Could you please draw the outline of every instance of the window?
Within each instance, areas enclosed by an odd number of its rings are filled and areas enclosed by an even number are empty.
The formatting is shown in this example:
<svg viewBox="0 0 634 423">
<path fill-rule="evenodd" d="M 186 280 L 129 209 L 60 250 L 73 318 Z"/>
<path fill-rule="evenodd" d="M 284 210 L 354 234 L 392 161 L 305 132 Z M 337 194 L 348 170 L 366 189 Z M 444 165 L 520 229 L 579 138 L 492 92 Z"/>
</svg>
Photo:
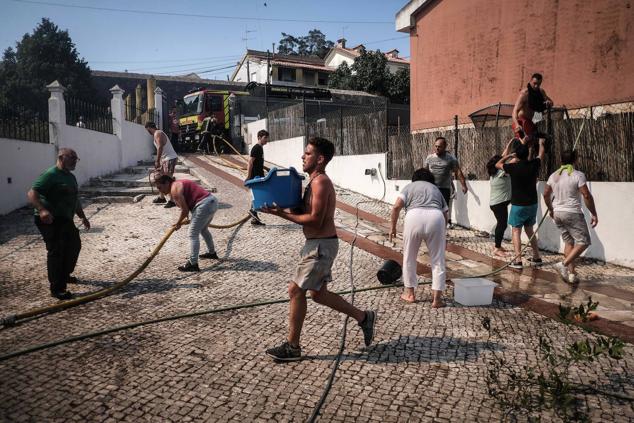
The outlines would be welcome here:
<svg viewBox="0 0 634 423">
<path fill-rule="evenodd" d="M 308 70 L 304 70 L 303 74 L 304 78 L 304 85 L 315 85 L 315 71 Z"/>
<path fill-rule="evenodd" d="M 188 95 L 184 97 L 183 107 L 182 114 L 187 116 L 192 115 L 200 114 L 202 111 L 202 94 L 198 93 Z"/>
<path fill-rule="evenodd" d="M 282 67 L 278 68 L 278 79 L 279 81 L 290 82 L 295 82 L 296 80 L 296 70 L 292 68 L 285 68 Z"/>
<path fill-rule="evenodd" d="M 327 85 L 328 83 L 328 74 L 323 72 L 319 72 L 318 75 L 318 85 Z"/>
<path fill-rule="evenodd" d="M 222 96 L 220 95 L 209 95 L 206 100 L 207 102 L 206 111 L 215 112 L 219 112 L 223 111 L 223 105 Z"/>
</svg>

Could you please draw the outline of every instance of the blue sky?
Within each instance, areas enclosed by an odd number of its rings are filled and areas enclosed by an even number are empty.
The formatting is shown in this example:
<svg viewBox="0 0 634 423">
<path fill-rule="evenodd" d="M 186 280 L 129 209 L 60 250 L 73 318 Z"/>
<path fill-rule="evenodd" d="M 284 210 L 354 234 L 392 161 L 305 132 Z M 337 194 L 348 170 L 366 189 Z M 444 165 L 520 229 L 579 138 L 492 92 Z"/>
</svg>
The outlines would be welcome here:
<svg viewBox="0 0 634 423">
<path fill-rule="evenodd" d="M 282 31 L 294 35 L 306 35 L 309 30 L 318 27 L 332 42 L 344 35 L 350 47 L 362 43 L 369 49 L 386 51 L 397 47 L 401 56 L 409 57 L 409 43 L 407 35 L 395 31 L 394 17 L 400 8 L 406 4 L 406 0 L 320 0 L 316 1 L 290 0 L 237 0 L 219 1 L 187 0 L 175 1 L 153 0 L 101 0 L 0 0 L 3 12 L 0 18 L 0 47 L 3 51 L 34 29 L 42 17 L 48 17 L 62 29 L 68 30 L 81 56 L 88 61 L 92 69 L 137 72 L 174 75 L 195 72 L 206 78 L 225 79 L 245 50 L 245 33 L 249 49 L 272 50 L 272 43 L 278 44 Z M 181 16 L 98 10 L 90 7 L 141 11 L 145 10 L 168 14 L 205 15 L 210 17 Z M 63 7 L 58 5 L 70 5 L 83 7 Z M 301 22 L 307 20 L 328 22 Z"/>
</svg>

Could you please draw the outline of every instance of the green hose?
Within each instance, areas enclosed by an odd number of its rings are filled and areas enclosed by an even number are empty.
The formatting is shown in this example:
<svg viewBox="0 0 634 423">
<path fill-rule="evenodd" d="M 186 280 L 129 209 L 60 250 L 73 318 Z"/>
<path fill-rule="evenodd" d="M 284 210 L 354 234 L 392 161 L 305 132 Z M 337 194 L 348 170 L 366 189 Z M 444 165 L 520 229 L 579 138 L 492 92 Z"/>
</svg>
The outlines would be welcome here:
<svg viewBox="0 0 634 423">
<path fill-rule="evenodd" d="M 251 303 L 241 304 L 186 313 L 180 314 L 118 326 L 113 327 L 102 330 L 65 338 L 47 343 L 37 345 L 0 356 L 0 362 L 16 357 L 61 345 L 78 341 L 92 338 L 111 333 L 135 328 L 141 326 L 192 317 L 223 312 L 289 302 L 289 299 L 278 299 Z M 370 291 L 397 287 L 402 286 L 393 284 L 362 288 L 353 290 L 356 292 Z M 336 292 L 341 296 L 352 292 L 351 290 Z"/>
</svg>

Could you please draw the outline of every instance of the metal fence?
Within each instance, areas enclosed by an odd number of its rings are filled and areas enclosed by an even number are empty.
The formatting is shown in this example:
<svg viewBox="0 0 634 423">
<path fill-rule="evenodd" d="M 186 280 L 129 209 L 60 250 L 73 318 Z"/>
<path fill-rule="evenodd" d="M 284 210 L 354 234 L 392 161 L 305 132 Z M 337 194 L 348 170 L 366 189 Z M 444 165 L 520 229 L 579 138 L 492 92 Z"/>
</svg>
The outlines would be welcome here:
<svg viewBox="0 0 634 423">
<path fill-rule="evenodd" d="M 0 107 L 0 137 L 44 143 L 49 143 L 49 134 L 48 109 L 44 108 L 35 111 L 18 108 L 14 108 Z"/>
<path fill-rule="evenodd" d="M 540 132 L 548 135 L 546 143 L 546 158 L 540 174 L 540 179 L 546 179 L 548 175 L 559 167 L 559 158 L 562 151 L 574 148 L 578 154 L 578 168 L 584 172 L 590 181 L 634 182 L 634 105 L 630 102 L 618 104 L 564 109 L 546 116 L 537 125 Z M 457 119 L 453 121 L 439 122 L 436 129 L 410 135 L 408 126 L 401 127 L 398 134 L 391 130 L 389 138 L 388 176 L 395 179 L 409 179 L 416 168 L 422 167 L 425 157 L 432 152 L 435 139 L 441 135 L 447 139 L 450 151 L 458 156 L 464 176 L 470 179 L 487 180 L 488 176 L 486 172 L 486 163 L 494 154 L 500 154 L 514 135 L 507 119 L 502 126 L 478 128 L 461 127 Z"/>
<path fill-rule="evenodd" d="M 95 104 L 71 97 L 65 97 L 66 111 L 66 121 L 67 125 L 74 126 L 87 129 L 105 133 L 113 134 L 112 114 L 109 107 Z"/>
<path fill-rule="evenodd" d="M 386 102 L 382 99 L 378 102 L 374 99 L 365 104 L 314 100 L 294 100 L 276 104 L 277 108 L 271 106 L 268 115 L 268 124 L 271 141 L 286 139 L 301 136 L 320 136 L 331 140 L 335 146 L 337 155 L 352 155 L 382 153 L 388 151 L 388 131 L 392 128 L 396 128 L 400 124 L 409 122 L 409 105 L 393 105 Z"/>
<path fill-rule="evenodd" d="M 159 121 L 160 118 L 158 110 L 153 108 L 149 109 L 144 109 L 131 107 L 126 109 L 126 113 L 125 120 L 142 125 L 144 125 L 148 122 L 154 122 L 158 127 L 160 122 Z"/>
</svg>

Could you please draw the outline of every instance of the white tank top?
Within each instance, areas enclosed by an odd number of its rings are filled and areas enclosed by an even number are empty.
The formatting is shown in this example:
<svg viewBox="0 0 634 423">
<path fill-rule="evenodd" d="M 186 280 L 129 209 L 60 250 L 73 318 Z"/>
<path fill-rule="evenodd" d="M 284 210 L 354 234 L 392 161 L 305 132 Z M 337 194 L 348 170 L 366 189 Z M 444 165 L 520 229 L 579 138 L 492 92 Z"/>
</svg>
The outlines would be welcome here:
<svg viewBox="0 0 634 423">
<path fill-rule="evenodd" d="M 165 138 L 166 141 L 162 151 L 161 160 L 162 162 L 178 158 L 177 154 L 174 149 L 169 139 L 165 133 L 160 130 L 156 131 L 160 133 L 160 136 Z M 158 151 L 158 146 L 156 142 L 155 138 L 153 138 L 155 146 Z"/>
</svg>

